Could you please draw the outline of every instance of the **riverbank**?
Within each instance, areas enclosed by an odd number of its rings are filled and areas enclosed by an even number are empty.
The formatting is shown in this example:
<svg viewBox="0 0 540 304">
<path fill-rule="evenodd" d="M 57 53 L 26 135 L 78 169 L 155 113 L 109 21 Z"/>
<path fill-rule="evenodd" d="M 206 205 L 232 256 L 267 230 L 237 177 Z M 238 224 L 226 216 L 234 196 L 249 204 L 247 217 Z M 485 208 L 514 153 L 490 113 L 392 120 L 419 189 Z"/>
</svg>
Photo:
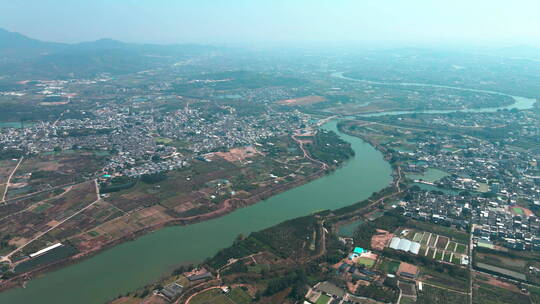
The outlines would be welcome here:
<svg viewBox="0 0 540 304">
<path fill-rule="evenodd" d="M 312 158 L 304 149 L 301 143 L 298 143 L 303 151 L 305 158 L 316 164 L 321 166 L 320 170 L 314 173 L 296 180 L 273 186 L 258 193 L 250 197 L 241 199 L 235 198 L 224 200 L 217 209 L 207 213 L 186 217 L 180 217 L 157 223 L 153 225 L 145 227 L 107 243 L 79 253 L 70 257 L 50 263 L 34 269 L 30 271 L 21 273 L 9 280 L 3 282 L 0 286 L 0 292 L 19 286 L 23 287 L 31 279 L 66 266 L 77 263 L 85 259 L 90 258 L 108 249 L 128 241 L 132 241 L 146 234 L 157 231 L 165 227 L 190 225 L 202 222 L 223 216 L 232 212 L 238 209 L 253 205 L 269 198 L 270 197 L 310 182 L 332 172 L 338 168 L 329 166 L 327 164 Z"/>
<path fill-rule="evenodd" d="M 510 97 L 515 101 L 511 104 L 493 107 L 484 107 L 459 109 L 419 110 L 410 110 L 402 109 L 398 110 L 388 109 L 371 111 L 364 113 L 358 113 L 355 115 L 367 117 L 372 116 L 397 115 L 417 113 L 436 114 L 442 114 L 458 112 L 495 112 L 499 110 L 509 110 L 513 109 L 522 110 L 532 109 L 539 104 L 537 99 L 520 96 L 515 96 L 495 91 L 467 88 L 449 86 L 423 83 L 398 83 L 382 82 L 358 79 L 344 76 L 344 72 L 331 73 L 331 77 L 352 81 L 360 82 L 379 85 L 387 85 L 411 87 L 424 87 L 441 88 L 453 90 L 473 92 L 498 95 Z"/>
<path fill-rule="evenodd" d="M 238 209 L 223 216 L 190 225 L 167 227 L 140 237 L 131 242 L 125 242 L 79 262 L 30 281 L 25 289 L 11 289 L 0 294 L 0 302 L 13 303 L 102 303 L 124 293 L 134 290 L 158 279 L 176 267 L 187 262 L 197 263 L 229 246 L 240 233 L 244 235 L 270 227 L 289 219 L 300 217 L 315 211 L 329 209 L 336 210 L 364 200 L 387 186 L 391 183 L 391 169 L 381 153 L 367 143 L 357 138 L 339 133 L 335 120 L 322 128 L 334 131 L 343 139 L 351 143 L 355 156 L 339 168 L 331 173 L 271 197 L 259 203 Z"/>
<path fill-rule="evenodd" d="M 331 231 L 338 231 L 341 226 L 353 223 L 359 224 L 369 220 L 371 214 L 375 213 L 383 209 L 391 208 L 389 201 L 394 201 L 404 194 L 404 189 L 400 186 L 402 175 L 399 167 L 395 165 L 393 172 L 394 180 L 390 185 L 375 193 L 366 199 L 340 209 L 329 211 L 321 211 L 315 215 L 320 225 L 320 230 L 316 235 L 321 237 L 317 237 L 319 250 L 313 255 L 293 262 L 294 266 L 304 265 L 324 255 L 326 251 L 326 233 L 322 230 L 327 228 Z M 177 279 L 174 275 L 157 282 L 152 283 L 131 292 L 127 295 L 110 303 L 129 303 L 133 300 L 144 301 L 139 295 L 148 295 L 150 291 L 155 290 Z M 235 256 L 243 247 L 236 244 L 222 251 L 215 256 L 205 261 L 205 263 L 199 266 L 210 270 L 215 274 L 216 267 L 214 261 L 229 261 L 229 264 L 237 259 L 245 259 L 250 256 L 239 257 Z M 186 299 L 190 299 L 200 293 L 199 285 L 193 286 L 187 285 L 182 295 L 175 303 L 184 303 Z M 205 286 L 209 288 L 217 288 L 224 284 L 219 275 L 220 271 L 217 269 L 217 280 L 206 282 Z M 292 227 L 299 224 L 296 221 L 303 222 L 306 217 L 301 217 L 277 225 L 269 228 L 279 230 L 278 227 L 286 224 Z M 389 158 L 390 154 L 385 150 L 385 158 Z M 338 128 L 339 131 L 347 134 L 346 130 Z M 282 248 L 279 246 L 270 246 L 270 248 Z M 257 234 L 264 233 L 264 231 L 258 231 Z M 352 228 L 351 234 L 353 233 L 355 228 Z M 280 234 L 277 230 L 273 233 Z M 228 266 L 224 266 L 219 269 L 222 269 Z"/>
</svg>

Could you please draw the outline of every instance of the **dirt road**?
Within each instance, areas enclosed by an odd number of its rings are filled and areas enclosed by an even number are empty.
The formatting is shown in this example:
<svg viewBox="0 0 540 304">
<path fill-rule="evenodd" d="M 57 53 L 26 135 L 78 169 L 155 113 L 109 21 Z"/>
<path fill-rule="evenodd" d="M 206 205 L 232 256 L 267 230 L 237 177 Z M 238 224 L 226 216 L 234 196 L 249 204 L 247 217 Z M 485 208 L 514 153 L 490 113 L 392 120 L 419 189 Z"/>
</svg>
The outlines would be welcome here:
<svg viewBox="0 0 540 304">
<path fill-rule="evenodd" d="M 25 157 L 21 157 L 18 162 L 16 166 L 11 173 L 8 178 L 6 182 L 5 188 L 3 193 L 1 203 L 4 203 L 11 180 L 17 169 L 18 169 L 24 158 Z"/>
<path fill-rule="evenodd" d="M 94 180 L 95 186 L 96 196 L 96 200 L 91 203 L 83 208 L 77 211 L 71 215 L 61 221 L 57 224 L 43 232 L 37 235 L 37 236 L 30 240 L 26 243 L 14 250 L 7 255 L 1 258 L 6 261 L 10 260 L 11 256 L 18 252 L 34 241 L 40 238 L 44 235 L 48 233 L 64 223 L 77 215 L 91 207 L 100 201 L 99 191 L 99 187 L 97 181 L 98 180 Z"/>
</svg>

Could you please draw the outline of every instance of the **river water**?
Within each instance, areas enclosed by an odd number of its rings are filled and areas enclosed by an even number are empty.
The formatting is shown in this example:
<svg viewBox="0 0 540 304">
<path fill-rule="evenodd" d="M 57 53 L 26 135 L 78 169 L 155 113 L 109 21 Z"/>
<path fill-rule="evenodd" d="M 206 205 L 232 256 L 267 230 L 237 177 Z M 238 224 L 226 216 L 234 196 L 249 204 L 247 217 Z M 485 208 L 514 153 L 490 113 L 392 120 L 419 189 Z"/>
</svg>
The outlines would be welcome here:
<svg viewBox="0 0 540 304">
<path fill-rule="evenodd" d="M 199 262 L 215 254 L 218 250 L 230 246 L 240 233 L 245 234 L 272 226 L 286 220 L 306 215 L 319 210 L 340 208 L 368 198 L 372 193 L 380 190 L 391 183 L 391 167 L 383 158 L 381 153 L 360 139 L 338 132 L 336 122 L 332 121 L 322 127 L 334 131 L 345 140 L 351 143 L 356 155 L 343 166 L 332 173 L 304 185 L 294 188 L 251 206 L 237 210 L 220 218 L 186 226 L 169 227 L 141 237 L 133 241 L 124 243 L 78 263 L 47 274 L 43 277 L 31 280 L 25 289 L 17 288 L 0 293 L 0 303 L 29 304 L 37 303 L 46 304 L 79 304 L 102 303 L 115 297 L 119 294 L 134 290 L 171 272 L 177 264 L 189 262 Z"/>
<path fill-rule="evenodd" d="M 391 167 L 383 158 L 382 154 L 360 139 L 339 132 L 335 120 L 322 127 L 337 132 L 343 139 L 351 143 L 356 155 L 342 167 L 331 174 L 320 178 L 309 183 L 277 195 L 257 204 L 237 210 L 220 218 L 188 226 L 168 227 L 105 251 L 93 257 L 30 281 L 25 289 L 17 288 L 0 293 L 0 303 L 33 304 L 33 303 L 52 304 L 84 304 L 103 303 L 117 296 L 156 280 L 172 271 L 176 265 L 188 262 L 199 262 L 215 254 L 218 250 L 230 246 L 238 234 L 244 234 L 270 227 L 283 221 L 325 209 L 335 209 L 353 204 L 368 197 L 374 192 L 381 190 L 391 182 Z M 505 95 L 499 92 L 417 83 L 389 83 L 360 80 L 346 77 L 341 73 L 334 73 L 333 77 L 382 85 L 394 85 L 432 87 Z M 492 112 L 502 109 L 530 109 L 536 100 L 523 97 L 512 96 L 516 102 L 512 105 L 500 107 L 458 110 L 464 112 Z M 396 115 L 414 113 L 449 113 L 457 110 L 428 110 L 424 111 L 397 111 L 365 114 L 361 116 Z"/>
<path fill-rule="evenodd" d="M 422 83 L 417 83 L 397 82 L 395 83 L 374 81 L 357 79 L 344 76 L 342 71 L 337 73 L 333 73 L 331 76 L 347 80 L 378 85 L 393 85 L 398 86 L 421 87 L 427 87 L 451 89 L 453 90 L 475 92 L 507 96 L 514 99 L 514 103 L 510 105 L 498 107 L 491 107 L 471 109 L 447 110 L 422 110 L 388 111 L 373 113 L 360 114 L 359 116 L 370 117 L 390 115 L 399 115 L 416 113 L 437 114 L 442 114 L 458 112 L 474 112 L 478 113 L 483 112 L 495 112 L 499 110 L 510 109 L 524 110 L 532 108 L 536 101 L 535 99 L 505 94 L 500 92 L 484 90 L 456 87 Z"/>
</svg>

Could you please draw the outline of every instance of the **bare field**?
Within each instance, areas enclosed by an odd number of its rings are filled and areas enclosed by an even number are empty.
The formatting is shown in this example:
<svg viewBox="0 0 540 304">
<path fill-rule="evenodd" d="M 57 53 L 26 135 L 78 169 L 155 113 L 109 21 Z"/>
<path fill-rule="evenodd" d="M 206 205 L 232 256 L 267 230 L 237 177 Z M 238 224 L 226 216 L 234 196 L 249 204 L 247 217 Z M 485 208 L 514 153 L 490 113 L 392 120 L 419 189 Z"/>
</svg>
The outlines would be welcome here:
<svg viewBox="0 0 540 304">
<path fill-rule="evenodd" d="M 84 176 L 95 173 L 100 167 L 100 164 L 103 158 L 96 156 L 90 152 L 74 152 L 68 153 L 63 153 L 43 155 L 24 159 L 13 178 L 13 183 L 18 183 L 21 189 L 16 191 L 12 190 L 8 191 L 9 198 L 13 198 L 54 187 L 71 183 L 84 181 Z"/>
<path fill-rule="evenodd" d="M 104 244 L 106 243 L 136 232 L 141 229 L 165 222 L 174 218 L 165 213 L 165 208 L 161 206 L 157 205 L 151 207 L 142 209 L 131 214 L 122 216 L 111 220 L 104 223 L 95 228 L 87 230 L 86 232 L 75 237 L 81 250 L 86 250 L 90 249 L 97 244 Z M 92 231 L 95 233 L 90 233 Z"/>
<path fill-rule="evenodd" d="M 7 238 L 9 243 L 17 247 L 23 244 L 23 240 L 29 240 L 54 227 L 67 218 L 71 216 L 89 204 L 96 200 L 94 181 L 88 181 L 74 186 L 64 194 L 48 199 L 46 203 L 41 202 L 31 205 L 25 209 L 19 210 L 15 209 L 14 212 L 0 219 L 0 237 Z M 69 221 L 66 222 L 66 226 L 61 225 L 62 229 L 66 229 L 73 225 L 72 229 L 78 229 L 83 226 L 76 216 Z M 53 230 L 43 237 L 53 239 L 59 239 L 58 232 Z M 40 246 L 38 242 L 22 249 L 26 252 L 31 252 L 35 250 L 34 246 Z M 45 206 L 48 208 L 41 208 Z"/>
<path fill-rule="evenodd" d="M 214 155 L 216 155 L 230 162 L 241 161 L 245 160 L 245 159 L 259 155 L 259 153 L 254 147 L 250 146 L 246 147 L 240 148 L 234 148 L 230 150 L 227 152 L 215 152 Z"/>
<path fill-rule="evenodd" d="M 17 164 L 17 161 L 11 160 L 2 160 L 4 161 L 0 161 L 0 184 L 4 184 L 6 183 L 9 176 Z"/>
<path fill-rule="evenodd" d="M 290 99 L 282 100 L 278 101 L 277 103 L 281 105 L 296 106 L 308 105 L 318 103 L 325 102 L 326 100 L 327 99 L 321 96 L 317 96 L 313 95 L 315 96 L 308 96 Z"/>
</svg>

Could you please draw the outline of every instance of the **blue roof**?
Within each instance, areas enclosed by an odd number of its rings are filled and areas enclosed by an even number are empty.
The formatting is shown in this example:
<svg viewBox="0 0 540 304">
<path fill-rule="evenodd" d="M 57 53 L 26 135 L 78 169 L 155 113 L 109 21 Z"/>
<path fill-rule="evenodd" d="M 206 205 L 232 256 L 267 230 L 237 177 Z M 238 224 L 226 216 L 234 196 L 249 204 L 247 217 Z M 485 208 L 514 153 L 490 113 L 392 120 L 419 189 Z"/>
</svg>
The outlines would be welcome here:
<svg viewBox="0 0 540 304">
<path fill-rule="evenodd" d="M 353 251 L 354 253 L 358 253 L 359 254 L 365 252 L 365 250 L 363 248 L 359 247 L 355 247 Z"/>
</svg>

